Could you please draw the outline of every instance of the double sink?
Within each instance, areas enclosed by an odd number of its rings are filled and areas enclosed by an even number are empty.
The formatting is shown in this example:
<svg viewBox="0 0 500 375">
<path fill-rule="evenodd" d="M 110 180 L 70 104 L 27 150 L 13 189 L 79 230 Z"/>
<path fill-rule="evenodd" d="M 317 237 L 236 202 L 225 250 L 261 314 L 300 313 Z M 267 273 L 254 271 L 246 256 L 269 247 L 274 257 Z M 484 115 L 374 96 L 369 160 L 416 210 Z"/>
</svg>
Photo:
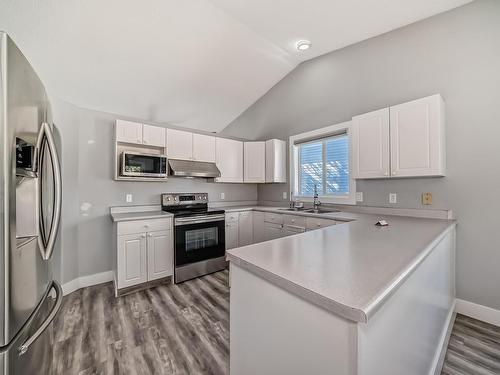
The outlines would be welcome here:
<svg viewBox="0 0 500 375">
<path fill-rule="evenodd" d="M 332 209 L 325 209 L 321 208 L 317 209 L 309 208 L 310 209 L 298 208 L 282 208 L 279 210 L 285 211 L 302 212 L 320 214 L 324 214 L 328 213 L 341 212 L 340 210 Z"/>
</svg>

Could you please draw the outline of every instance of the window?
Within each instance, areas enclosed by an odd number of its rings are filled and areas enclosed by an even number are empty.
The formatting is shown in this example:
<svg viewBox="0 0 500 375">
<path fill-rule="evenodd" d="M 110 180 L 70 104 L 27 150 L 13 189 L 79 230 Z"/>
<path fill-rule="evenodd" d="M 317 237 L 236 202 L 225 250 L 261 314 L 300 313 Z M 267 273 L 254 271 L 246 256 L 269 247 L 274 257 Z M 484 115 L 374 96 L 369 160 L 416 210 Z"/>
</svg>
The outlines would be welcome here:
<svg viewBox="0 0 500 375">
<path fill-rule="evenodd" d="M 306 201 L 314 195 L 315 185 L 319 195 L 325 203 L 337 203 L 354 204 L 355 183 L 350 174 L 350 142 L 349 138 L 350 122 L 290 137 L 291 151 L 291 156 L 293 196 Z"/>
</svg>

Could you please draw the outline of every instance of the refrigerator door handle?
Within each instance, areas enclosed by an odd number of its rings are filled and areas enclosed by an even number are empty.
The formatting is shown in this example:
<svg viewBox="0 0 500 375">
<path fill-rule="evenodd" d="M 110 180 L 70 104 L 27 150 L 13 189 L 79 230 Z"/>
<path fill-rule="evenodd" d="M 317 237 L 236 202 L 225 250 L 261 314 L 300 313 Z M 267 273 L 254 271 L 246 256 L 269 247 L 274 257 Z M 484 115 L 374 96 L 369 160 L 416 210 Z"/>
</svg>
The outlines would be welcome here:
<svg viewBox="0 0 500 375">
<path fill-rule="evenodd" d="M 46 139 L 52 163 L 54 182 L 54 203 L 52 221 L 48 237 L 44 235 L 39 237 L 39 244 L 43 259 L 47 260 L 50 259 L 53 252 L 59 226 L 61 212 L 62 196 L 62 179 L 59 159 L 53 133 L 48 123 L 44 122 L 41 126 L 37 141 L 36 150 L 35 154 L 37 159 L 36 167 L 38 172 L 39 184 L 38 190 L 39 200 L 40 220 L 42 220 L 42 216 L 41 185 L 42 181 L 41 174 L 41 167 L 42 159 L 41 152 L 43 145 L 44 139 Z"/>
<path fill-rule="evenodd" d="M 48 316 L 32 336 L 29 337 L 18 349 L 19 354 L 20 356 L 24 354 L 28 351 L 30 346 L 41 336 L 47 327 L 51 324 L 59 310 L 62 304 L 63 294 L 62 287 L 55 279 L 52 283 L 51 289 L 54 289 L 56 293 L 56 299 L 54 305 L 51 310 Z"/>
</svg>

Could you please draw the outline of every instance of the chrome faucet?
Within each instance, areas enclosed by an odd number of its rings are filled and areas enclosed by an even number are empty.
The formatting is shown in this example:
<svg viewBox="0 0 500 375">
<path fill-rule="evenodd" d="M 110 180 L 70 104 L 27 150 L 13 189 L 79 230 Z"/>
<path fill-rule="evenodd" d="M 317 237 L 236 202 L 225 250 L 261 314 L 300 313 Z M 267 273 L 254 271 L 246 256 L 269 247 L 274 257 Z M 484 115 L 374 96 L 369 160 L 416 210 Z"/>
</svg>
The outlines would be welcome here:
<svg viewBox="0 0 500 375">
<path fill-rule="evenodd" d="M 319 209 L 317 208 L 321 205 L 321 201 L 320 203 L 317 189 L 317 184 L 315 184 L 314 187 L 313 205 L 313 210 L 316 211 Z"/>
</svg>

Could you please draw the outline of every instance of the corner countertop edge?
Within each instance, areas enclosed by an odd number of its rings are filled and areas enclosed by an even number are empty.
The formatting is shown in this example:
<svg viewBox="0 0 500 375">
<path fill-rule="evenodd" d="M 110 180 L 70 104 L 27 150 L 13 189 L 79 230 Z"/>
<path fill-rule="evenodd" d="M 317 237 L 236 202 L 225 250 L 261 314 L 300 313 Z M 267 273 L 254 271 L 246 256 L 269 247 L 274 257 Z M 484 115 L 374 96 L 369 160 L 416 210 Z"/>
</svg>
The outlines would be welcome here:
<svg viewBox="0 0 500 375">
<path fill-rule="evenodd" d="M 367 322 L 367 316 L 365 312 L 360 309 L 347 306 L 324 296 L 309 289 L 303 287 L 295 283 L 275 274 L 263 269 L 227 252 L 226 259 L 239 267 L 249 271 L 253 274 L 278 286 L 301 298 L 302 298 L 320 307 L 351 321 L 365 323 Z"/>
</svg>

